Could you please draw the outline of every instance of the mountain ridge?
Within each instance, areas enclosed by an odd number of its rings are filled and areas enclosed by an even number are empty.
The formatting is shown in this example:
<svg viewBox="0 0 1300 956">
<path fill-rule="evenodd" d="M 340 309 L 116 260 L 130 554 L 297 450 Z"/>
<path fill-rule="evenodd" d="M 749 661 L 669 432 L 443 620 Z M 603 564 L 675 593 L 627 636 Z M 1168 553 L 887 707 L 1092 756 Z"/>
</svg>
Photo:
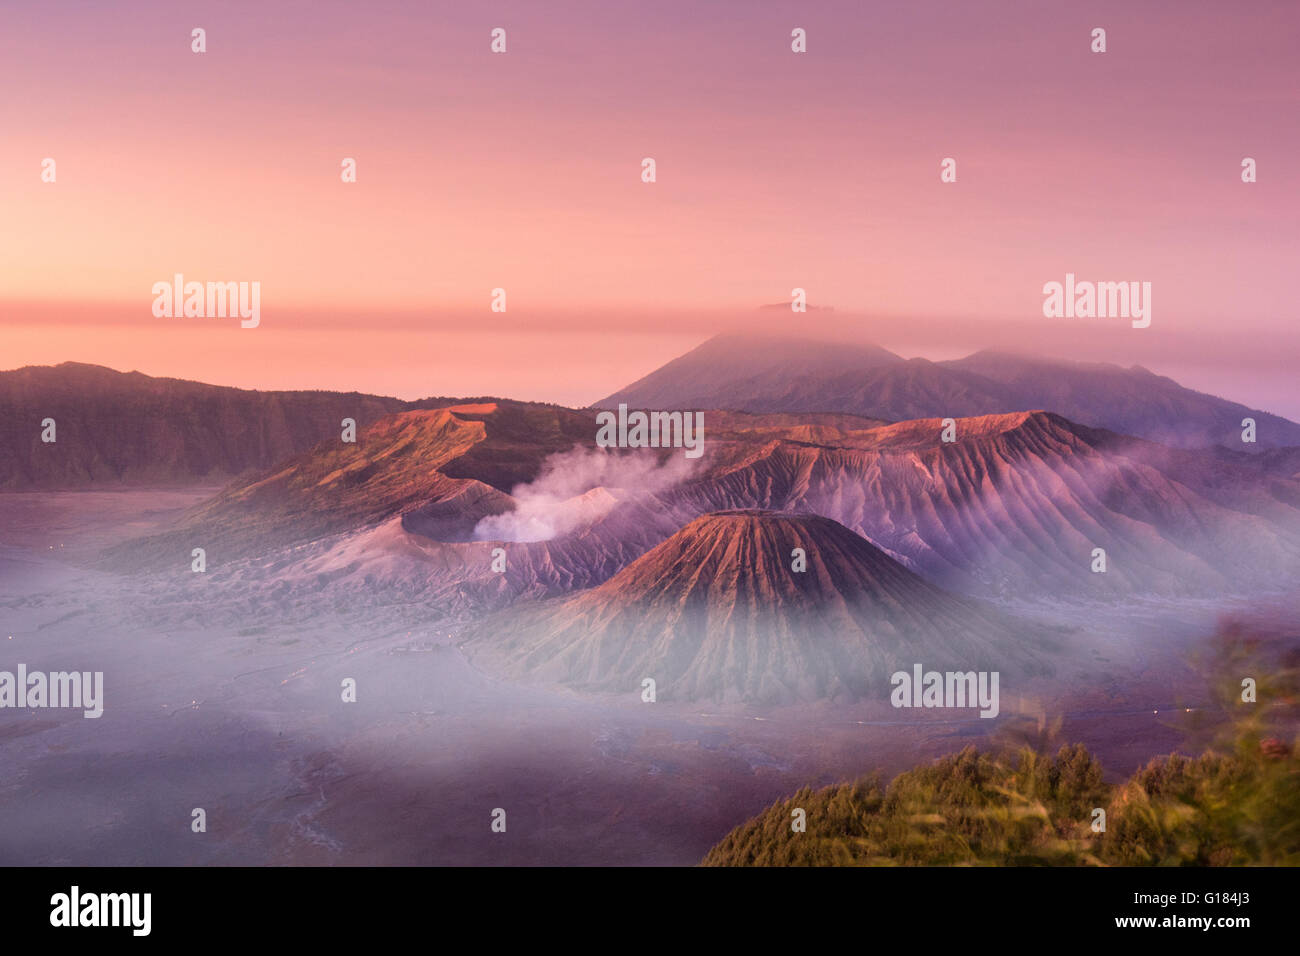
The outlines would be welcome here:
<svg viewBox="0 0 1300 956">
<path fill-rule="evenodd" d="M 0 490 L 151 486 L 202 482 L 224 484 L 235 477 L 271 467 L 341 434 L 343 418 L 354 419 L 359 429 L 398 412 L 493 400 L 488 398 L 428 398 L 412 401 L 363 393 L 322 390 L 254 390 L 127 372 L 87 363 L 67 362 L 51 366 L 29 366 L 0 372 L 0 445 L 7 453 L 0 457 Z M 56 442 L 41 441 L 42 420 L 56 420 Z"/>
<path fill-rule="evenodd" d="M 988 348 L 954 360 L 905 359 L 876 346 L 728 333 L 719 335 L 595 403 L 595 407 L 613 407 L 621 403 L 640 408 L 722 408 L 761 413 L 840 412 L 897 421 L 936 417 L 962 418 L 1029 408 L 1045 408 L 1079 423 L 1181 447 L 1227 447 L 1249 452 L 1300 445 L 1300 423 L 1187 387 L 1142 367 L 1038 357 Z M 1258 438 L 1254 445 L 1241 442 L 1242 418 L 1255 418 Z M 781 376 L 773 373 L 786 354 L 796 357 Z"/>
</svg>

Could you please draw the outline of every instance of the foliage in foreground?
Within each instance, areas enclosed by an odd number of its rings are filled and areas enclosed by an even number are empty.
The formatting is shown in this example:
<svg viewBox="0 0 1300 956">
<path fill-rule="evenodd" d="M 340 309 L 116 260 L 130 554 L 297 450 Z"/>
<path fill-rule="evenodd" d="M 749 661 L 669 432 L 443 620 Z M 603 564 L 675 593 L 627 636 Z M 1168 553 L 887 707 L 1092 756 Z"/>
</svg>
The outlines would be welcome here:
<svg viewBox="0 0 1300 956">
<path fill-rule="evenodd" d="M 1226 719 L 1199 758 L 1175 754 L 1154 759 L 1118 786 L 1105 783 L 1101 764 L 1081 745 L 1063 746 L 1052 756 L 1028 746 L 992 755 L 969 748 L 899 775 L 885 787 L 875 777 L 814 791 L 807 787 L 729 833 L 703 860 L 705 866 L 902 865 L 1300 865 L 1300 769 L 1295 732 L 1299 681 L 1294 651 L 1229 624 L 1216 636 L 1210 673 Z M 1258 680 L 1258 702 L 1241 702 L 1240 675 Z M 1105 832 L 1093 832 L 1094 807 L 1105 809 Z M 792 829 L 796 808 L 806 813 L 806 833 Z"/>
</svg>

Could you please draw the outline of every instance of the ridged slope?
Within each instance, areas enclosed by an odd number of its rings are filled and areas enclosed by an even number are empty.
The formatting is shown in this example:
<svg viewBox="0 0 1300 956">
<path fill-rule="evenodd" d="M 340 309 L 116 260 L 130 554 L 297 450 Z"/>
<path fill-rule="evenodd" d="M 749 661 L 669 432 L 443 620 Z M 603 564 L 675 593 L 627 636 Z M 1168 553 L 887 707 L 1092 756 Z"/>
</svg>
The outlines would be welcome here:
<svg viewBox="0 0 1300 956">
<path fill-rule="evenodd" d="M 943 443 L 940 419 L 913 421 L 866 431 L 830 447 L 775 441 L 745 452 L 733 448 L 732 460 L 705 480 L 676 490 L 677 504 L 695 513 L 729 507 L 759 507 L 823 514 L 860 533 L 936 583 L 959 590 L 1017 598 L 1118 595 L 1139 591 L 1170 594 L 1286 586 L 1300 569 L 1300 485 L 1221 455 L 1174 451 L 1147 442 L 1090 429 L 1043 411 L 956 420 L 956 442 Z M 1107 550 L 1107 573 L 1091 572 L 1093 548 Z"/>
<path fill-rule="evenodd" d="M 172 566 L 177 560 L 178 548 L 206 547 L 210 560 L 250 556 L 378 524 L 394 516 L 410 514 L 412 529 L 436 530 L 450 538 L 462 537 L 483 516 L 509 510 L 514 503 L 500 487 L 534 478 L 546 457 L 595 432 L 589 415 L 549 406 L 530 406 L 505 402 L 410 411 L 388 416 L 359 431 L 356 443 L 344 443 L 336 436 L 250 480 L 238 481 L 189 514 L 175 531 L 109 551 L 109 560 L 129 566 Z"/>
<path fill-rule="evenodd" d="M 1024 627 L 974 601 L 946 593 L 899 565 L 869 542 L 831 520 L 818 516 L 741 511 L 709 514 L 695 520 L 598 587 L 560 605 L 505 614 L 480 627 L 472 641 L 484 661 L 521 678 L 560 682 L 584 689 L 638 692 L 642 678 L 651 677 L 664 698 L 771 702 L 846 696 L 888 698 L 888 674 L 916 663 L 939 667 L 1029 672 L 1044 670 L 1046 657 Z M 807 569 L 792 570 L 792 551 L 799 547 L 806 553 Z"/>
</svg>

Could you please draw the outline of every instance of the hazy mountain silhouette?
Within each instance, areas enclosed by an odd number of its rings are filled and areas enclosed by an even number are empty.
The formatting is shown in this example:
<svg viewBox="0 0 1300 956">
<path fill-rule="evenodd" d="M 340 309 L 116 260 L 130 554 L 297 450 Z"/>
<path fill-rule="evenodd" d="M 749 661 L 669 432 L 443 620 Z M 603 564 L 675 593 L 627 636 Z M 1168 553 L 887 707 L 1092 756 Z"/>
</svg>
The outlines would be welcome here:
<svg viewBox="0 0 1300 956">
<path fill-rule="evenodd" d="M 1077 422 L 1180 447 L 1224 446 L 1250 452 L 1269 447 L 1300 445 L 1300 425 L 1283 418 L 1187 388 L 1143 368 L 1037 358 L 985 351 L 954 361 L 905 360 L 879 347 L 730 333 L 718 336 L 599 402 L 596 406 L 654 409 L 721 408 L 760 412 L 843 412 L 895 421 L 935 417 L 966 417 L 1044 408 Z M 1248 416 L 1257 422 L 1257 443 L 1241 442 L 1242 420 Z"/>
</svg>

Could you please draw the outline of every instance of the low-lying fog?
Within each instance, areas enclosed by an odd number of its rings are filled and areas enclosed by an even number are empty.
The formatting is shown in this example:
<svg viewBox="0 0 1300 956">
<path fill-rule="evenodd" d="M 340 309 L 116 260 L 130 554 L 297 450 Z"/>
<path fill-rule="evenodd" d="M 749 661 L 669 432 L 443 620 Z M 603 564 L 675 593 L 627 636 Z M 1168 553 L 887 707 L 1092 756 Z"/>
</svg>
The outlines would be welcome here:
<svg viewBox="0 0 1300 956">
<path fill-rule="evenodd" d="M 212 491 L 192 490 L 0 495 L 0 670 L 104 672 L 104 716 L 87 720 L 79 710 L 0 709 L 0 864 L 693 864 L 732 827 L 805 784 L 822 785 L 878 769 L 889 774 L 987 737 L 1019 708 L 1031 712 L 1039 700 L 1067 713 L 1064 736 L 1093 748 L 1116 778 L 1180 742 L 1174 704 L 1196 703 L 1195 684 L 1180 667 L 1192 641 L 1213 627 L 1214 607 L 1155 606 L 1062 612 L 1061 618 L 1086 630 L 1056 680 L 1022 688 L 1003 686 L 1002 719 L 889 708 L 887 685 L 878 703 L 762 709 L 641 701 L 638 687 L 621 696 L 585 697 L 559 690 L 511 685 L 474 670 L 456 647 L 462 621 L 450 621 L 426 603 L 323 592 L 316 603 L 249 579 L 215 588 L 206 577 L 127 577 L 87 567 L 102 546 L 157 528 Z M 342 702 L 343 679 L 356 680 L 356 703 Z M 206 812 L 206 833 L 190 829 L 195 807 Z M 506 833 L 491 830 L 496 808 L 506 810 Z"/>
</svg>

